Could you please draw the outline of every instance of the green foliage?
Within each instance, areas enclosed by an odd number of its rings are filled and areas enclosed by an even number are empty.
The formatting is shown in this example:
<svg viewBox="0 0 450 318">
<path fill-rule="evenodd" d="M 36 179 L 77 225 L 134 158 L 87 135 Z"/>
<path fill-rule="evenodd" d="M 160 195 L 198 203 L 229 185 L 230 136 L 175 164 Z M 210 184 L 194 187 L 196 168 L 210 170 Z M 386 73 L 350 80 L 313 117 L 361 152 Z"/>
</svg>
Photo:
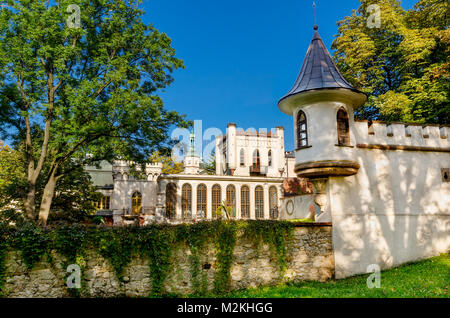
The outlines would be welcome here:
<svg viewBox="0 0 450 318">
<path fill-rule="evenodd" d="M 249 220 L 243 228 L 243 236 L 254 243 L 256 250 L 260 249 L 262 244 L 264 243 L 268 245 L 277 262 L 280 278 L 282 278 L 287 268 L 287 258 L 289 250 L 289 243 L 291 242 L 294 228 L 293 222 L 281 221 L 273 221 Z"/>
<path fill-rule="evenodd" d="M 178 174 L 182 172 L 183 170 L 183 163 L 174 161 L 171 155 L 166 155 L 162 154 L 158 151 L 157 151 L 150 156 L 149 161 L 153 163 L 161 163 L 162 165 L 162 173 L 165 174 Z"/>
<path fill-rule="evenodd" d="M 6 262 L 7 245 L 8 235 L 8 231 L 9 229 L 4 224 L 0 222 L 0 298 L 2 295 L 4 279 L 4 275 L 6 268 L 5 262 Z"/>
<path fill-rule="evenodd" d="M 407 264 L 401 266 L 381 273 L 381 288 L 368 289 L 367 285 L 367 281 L 369 274 L 325 282 L 311 282 L 291 283 L 273 287 L 263 287 L 255 289 L 242 290 L 231 293 L 226 297 L 249 298 L 449 298 L 449 282 L 450 254 L 443 254 L 437 257 L 415 263 Z"/>
<path fill-rule="evenodd" d="M 50 240 L 48 234 L 46 231 L 30 222 L 26 222 L 16 230 L 13 235 L 13 246 L 21 252 L 22 258 L 27 268 L 30 269 L 38 262 L 41 260 L 44 255 L 48 254 L 49 250 L 48 249 Z"/>
<path fill-rule="evenodd" d="M 163 285 L 170 269 L 172 253 L 175 244 L 176 234 L 174 228 L 156 225 L 153 225 L 141 228 L 138 231 L 140 251 L 141 255 L 148 257 L 150 261 L 150 274 L 152 281 L 152 295 L 157 296 L 161 295 L 163 292 Z"/>
<path fill-rule="evenodd" d="M 2 148 L 0 145 L 0 209 L 11 202 L 14 199 L 23 195 L 26 184 L 26 175 L 23 166 L 23 159 L 21 153 L 6 146 Z"/>
<path fill-rule="evenodd" d="M 208 175 L 215 175 L 216 173 L 216 163 L 215 152 L 215 148 L 211 153 L 209 159 L 200 166 L 204 169 Z"/>
<path fill-rule="evenodd" d="M 142 1 L 126 0 L 69 0 L 49 1 L 10 0 L 0 11 L 0 77 L 1 81 L 0 98 L 0 136 L 14 140 L 15 144 L 25 143 L 26 147 L 21 148 L 27 175 L 26 197 L 24 201 L 27 217 L 37 219 L 35 207 L 40 208 L 39 217 L 44 225 L 47 220 L 49 206 L 55 192 L 52 185 L 70 171 L 63 168 L 69 161 L 81 167 L 103 160 L 125 159 L 143 163 L 150 154 L 159 149 L 170 149 L 169 129 L 174 125 L 185 127 L 190 125 L 178 112 L 166 110 L 158 93 L 173 82 L 172 72 L 185 66 L 176 56 L 169 37 L 151 25 L 143 22 L 144 11 L 139 7 Z M 71 3 L 80 7 L 80 27 L 71 28 L 66 22 L 69 17 L 66 9 Z M 43 182 L 50 187 L 38 203 L 33 196 L 37 182 Z M 43 169 L 44 162 L 48 165 L 48 169 Z"/>
<path fill-rule="evenodd" d="M 123 272 L 126 266 L 130 263 L 135 247 L 135 238 L 133 234 L 133 228 L 129 227 L 121 227 L 119 228 L 101 228 L 91 233 L 91 240 L 98 240 L 97 247 L 101 255 L 108 260 L 109 260 L 119 280 L 123 280 Z"/>
<path fill-rule="evenodd" d="M 217 234 L 215 242 L 216 256 L 214 290 L 216 294 L 222 294 L 229 291 L 230 287 L 231 276 L 230 272 L 233 258 L 233 253 L 237 238 L 237 226 L 236 222 L 231 221 L 217 222 Z"/>
<path fill-rule="evenodd" d="M 37 226 L 32 222 L 27 222 L 15 227 L 10 227 L 0 222 L 0 288 L 5 268 L 4 264 L 6 249 L 10 241 L 12 247 L 20 251 L 25 264 L 29 270 L 45 255 L 51 255 L 51 250 L 65 257 L 64 267 L 70 264 L 78 264 L 84 270 L 87 250 L 94 248 L 109 262 L 119 280 L 123 280 L 124 271 L 134 256 L 138 255 L 149 259 L 149 268 L 152 285 L 151 296 L 168 295 L 164 289 L 164 283 L 172 267 L 174 260 L 173 250 L 183 246 L 188 246 L 192 252 L 189 258 L 191 281 L 195 295 L 206 295 L 208 291 L 207 273 L 202 268 L 200 260 L 210 243 L 214 245 L 216 256 L 216 261 L 214 265 L 214 294 L 221 295 L 230 291 L 231 269 L 233 261 L 233 253 L 237 240 L 244 238 L 249 240 L 259 247 L 263 244 L 268 244 L 276 259 L 281 274 L 285 268 L 287 263 L 288 242 L 294 226 L 290 222 L 268 221 L 245 221 L 217 220 L 212 222 L 204 222 L 174 226 L 166 225 L 152 225 L 141 227 L 115 227 L 75 225 L 67 225 L 44 229 Z M 80 296 L 81 291 L 70 289 L 69 294 L 73 296 Z"/>
<path fill-rule="evenodd" d="M 360 0 L 360 7 L 342 21 L 338 22 L 339 32 L 331 47 L 335 50 L 334 57 L 341 72 L 355 87 L 369 94 L 369 99 L 366 105 L 356 111 L 357 117 L 367 119 L 377 119 L 391 122 L 396 121 L 438 124 L 450 124 L 450 59 L 450 29 L 449 1 L 435 0 L 419 0 L 412 10 L 403 10 L 398 0 L 384 0 L 375 2 L 381 9 L 381 28 L 369 28 L 367 24 L 371 12 L 367 12 L 368 6 L 375 3 L 371 0 Z"/>
</svg>

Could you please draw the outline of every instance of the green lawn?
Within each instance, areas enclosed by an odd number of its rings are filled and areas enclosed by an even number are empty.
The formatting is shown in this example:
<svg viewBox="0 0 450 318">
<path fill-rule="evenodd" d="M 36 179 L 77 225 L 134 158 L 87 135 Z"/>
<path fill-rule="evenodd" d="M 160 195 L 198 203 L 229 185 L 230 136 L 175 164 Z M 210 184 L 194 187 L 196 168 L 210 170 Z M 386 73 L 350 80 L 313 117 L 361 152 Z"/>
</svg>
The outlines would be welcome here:
<svg viewBox="0 0 450 318">
<path fill-rule="evenodd" d="M 306 282 L 295 284 L 287 284 L 279 286 L 254 289 L 243 290 L 231 293 L 228 297 L 259 298 L 345 298 L 369 298 L 373 297 L 412 298 L 441 297 L 450 298 L 450 254 L 443 254 L 440 256 L 416 263 L 407 264 L 397 268 L 381 272 L 381 288 L 368 289 L 366 282 L 369 274 L 340 280 L 331 281 L 323 283 L 317 282 Z"/>
</svg>

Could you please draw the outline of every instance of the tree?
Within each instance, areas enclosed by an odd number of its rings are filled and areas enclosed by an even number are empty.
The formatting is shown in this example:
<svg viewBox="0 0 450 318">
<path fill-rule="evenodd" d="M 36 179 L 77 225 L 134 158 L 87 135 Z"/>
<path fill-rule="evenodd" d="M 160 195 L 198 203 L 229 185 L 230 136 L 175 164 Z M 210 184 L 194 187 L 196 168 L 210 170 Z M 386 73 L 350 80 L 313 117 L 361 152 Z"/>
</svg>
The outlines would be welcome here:
<svg viewBox="0 0 450 318">
<path fill-rule="evenodd" d="M 157 151 L 149 158 L 150 162 L 158 163 L 162 163 L 162 173 L 165 174 L 178 174 L 182 172 L 183 170 L 183 164 L 180 162 L 174 161 L 172 157 L 168 155 L 165 155 Z"/>
<path fill-rule="evenodd" d="M 173 81 L 171 74 L 173 70 L 184 66 L 182 61 L 175 57 L 175 52 L 168 37 L 150 25 L 145 25 L 141 18 L 144 13 L 138 6 L 140 1 L 124 0 L 41 0 L 37 1 L 21 0 L 8 0 L 8 6 L 0 10 L 0 78 L 4 87 L 0 93 L 0 133 L 17 141 L 23 140 L 25 144 L 23 151 L 26 167 L 27 185 L 23 203 L 28 219 L 37 219 L 44 225 L 47 221 L 57 182 L 73 170 L 64 168 L 68 162 L 76 169 L 103 160 L 113 160 L 119 158 L 141 162 L 150 154 L 161 148 L 169 148 L 168 130 L 172 125 L 189 126 L 184 117 L 173 111 L 167 111 L 157 93 Z M 45 184 L 40 204 L 35 204 L 37 182 Z M 38 127 L 42 132 L 38 139 L 32 139 Z M 75 16 L 75 23 L 79 12 L 79 28 L 71 19 Z M 42 169 L 48 163 L 48 169 Z M 40 209 L 37 215 L 36 206 Z"/>
<path fill-rule="evenodd" d="M 357 88 L 370 95 L 366 105 L 356 111 L 358 117 L 391 121 L 446 124 L 450 123 L 450 80 L 450 66 L 449 55 L 450 51 L 449 8 L 448 1 L 432 0 L 420 0 L 412 10 L 404 11 L 397 0 L 384 0 L 375 2 L 380 6 L 381 20 L 381 28 L 369 28 L 367 21 L 371 12 L 367 10 L 373 1 L 361 0 L 361 6 L 348 17 L 338 23 L 339 31 L 332 47 L 335 51 L 334 57 L 344 76 Z"/>
<path fill-rule="evenodd" d="M 211 175 L 215 175 L 216 173 L 216 163 L 215 154 L 215 150 L 213 150 L 210 155 L 209 159 L 203 163 L 202 167 L 206 172 L 207 174 Z"/>
<path fill-rule="evenodd" d="M 7 146 L 0 146 L 0 210 L 6 206 L 11 204 L 13 200 L 23 195 L 22 190 L 26 184 L 26 175 L 22 165 L 23 161 L 20 153 L 11 149 Z"/>
</svg>

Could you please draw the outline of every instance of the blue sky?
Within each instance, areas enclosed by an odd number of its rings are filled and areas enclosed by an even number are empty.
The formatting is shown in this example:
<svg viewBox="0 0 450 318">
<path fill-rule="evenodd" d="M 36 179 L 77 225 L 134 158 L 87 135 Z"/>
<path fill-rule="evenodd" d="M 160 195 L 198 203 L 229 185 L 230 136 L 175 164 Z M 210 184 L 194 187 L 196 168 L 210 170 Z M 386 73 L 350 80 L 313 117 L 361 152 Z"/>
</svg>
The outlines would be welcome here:
<svg viewBox="0 0 450 318">
<path fill-rule="evenodd" d="M 293 149 L 294 142 L 292 119 L 278 110 L 277 102 L 292 86 L 296 78 L 313 35 L 313 17 L 312 0 L 232 0 L 224 1 L 202 0 L 144 0 L 145 20 L 170 37 L 178 57 L 184 60 L 186 69 L 174 72 L 175 82 L 161 94 L 168 108 L 188 115 L 191 120 L 202 120 L 203 131 L 209 127 L 216 127 L 225 132 L 228 123 L 235 122 L 237 126 L 246 129 L 250 127 L 271 129 L 277 126 L 285 126 L 286 150 Z M 359 0 L 316 0 L 317 20 L 320 35 L 329 50 L 334 37 L 337 33 L 337 22 L 359 7 Z M 403 8 L 410 9 L 416 1 L 412 0 L 403 0 Z"/>
</svg>

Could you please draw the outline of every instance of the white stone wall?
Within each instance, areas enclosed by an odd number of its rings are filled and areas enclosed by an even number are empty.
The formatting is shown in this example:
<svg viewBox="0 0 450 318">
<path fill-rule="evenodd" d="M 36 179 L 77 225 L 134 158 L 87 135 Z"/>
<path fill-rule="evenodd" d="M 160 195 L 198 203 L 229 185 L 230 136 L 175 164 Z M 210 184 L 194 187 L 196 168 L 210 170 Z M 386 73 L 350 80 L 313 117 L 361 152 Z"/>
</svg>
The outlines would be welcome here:
<svg viewBox="0 0 450 318">
<path fill-rule="evenodd" d="M 329 200 L 333 226 L 333 238 L 336 267 L 336 277 L 341 278 L 360 273 L 365 273 L 368 265 L 377 264 L 384 268 L 395 266 L 405 262 L 430 257 L 450 250 L 450 183 L 443 183 L 441 175 L 441 168 L 450 166 L 450 153 L 444 153 L 355 149 L 353 158 L 360 163 L 361 167 L 357 175 L 350 177 L 329 178 Z"/>
</svg>

